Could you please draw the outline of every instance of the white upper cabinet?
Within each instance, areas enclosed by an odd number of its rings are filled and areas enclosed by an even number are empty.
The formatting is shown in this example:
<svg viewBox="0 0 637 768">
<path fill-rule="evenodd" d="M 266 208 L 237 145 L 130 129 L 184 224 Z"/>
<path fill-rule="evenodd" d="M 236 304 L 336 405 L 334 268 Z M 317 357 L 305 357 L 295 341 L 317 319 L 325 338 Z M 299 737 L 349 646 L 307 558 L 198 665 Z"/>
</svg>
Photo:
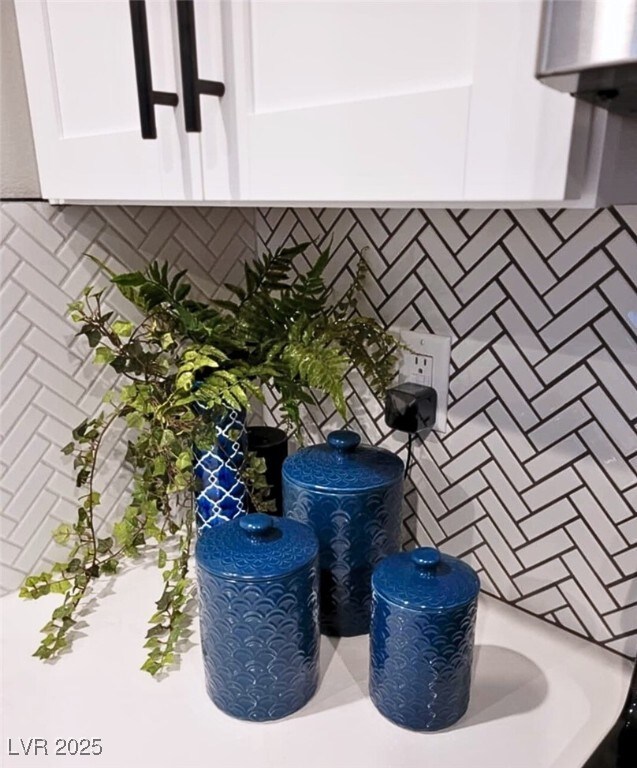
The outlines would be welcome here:
<svg viewBox="0 0 637 768">
<path fill-rule="evenodd" d="M 538 83 L 534 75 L 542 0 L 147 0 L 15 0 L 43 195 L 66 200 L 353 204 L 441 204 L 558 202 L 578 195 L 584 177 L 581 148 L 589 145 L 589 126 L 573 99 Z"/>
</svg>

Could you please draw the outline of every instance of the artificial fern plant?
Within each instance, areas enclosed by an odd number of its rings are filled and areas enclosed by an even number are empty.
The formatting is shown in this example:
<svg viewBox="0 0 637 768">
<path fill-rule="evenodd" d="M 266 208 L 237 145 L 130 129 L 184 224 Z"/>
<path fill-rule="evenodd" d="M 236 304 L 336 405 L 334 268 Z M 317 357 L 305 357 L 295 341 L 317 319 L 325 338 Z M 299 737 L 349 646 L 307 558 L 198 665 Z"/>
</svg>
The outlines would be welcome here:
<svg viewBox="0 0 637 768">
<path fill-rule="evenodd" d="M 245 266 L 243 286 L 226 284 L 231 300 L 193 300 L 185 271 L 171 275 L 166 264 L 151 263 L 145 271 L 116 274 L 104 267 L 111 281 L 136 309 L 137 321 L 119 317 L 104 308 L 104 291 L 87 286 L 81 299 L 69 305 L 70 316 L 93 351 L 95 364 L 112 367 L 122 378 L 118 390 L 107 392 L 101 412 L 77 426 L 62 453 L 73 456 L 79 499 L 76 522 L 59 526 L 54 533 L 55 540 L 69 549 L 66 559 L 45 572 L 27 577 L 20 596 L 33 599 L 53 592 L 63 595 L 63 603 L 54 610 L 35 655 L 47 660 L 68 646 L 84 600 L 99 576 L 116 574 L 127 561 L 153 549 L 165 581 L 145 638 L 148 657 L 142 668 L 154 675 L 174 662 L 179 640 L 188 634 L 188 605 L 193 587 L 187 571 L 194 537 L 192 446 L 205 447 L 214 439 L 213 418 L 201 418 L 202 410 L 213 415 L 229 408 L 249 410 L 252 398 L 263 400 L 264 387 L 274 391 L 290 429 L 301 436 L 301 405 L 314 403 L 315 393 L 328 394 L 343 418 L 347 418 L 343 383 L 348 369 L 357 367 L 375 394 L 381 396 L 394 377 L 397 343 L 375 320 L 356 314 L 356 305 L 366 273 L 365 261 L 359 257 L 353 281 L 338 299 L 324 277 L 331 255 L 328 247 L 302 275 L 295 270 L 295 260 L 310 244 L 304 244 L 269 252 Z M 132 471 L 132 487 L 127 507 L 107 532 L 99 529 L 97 477 L 109 428 L 123 420 L 129 429 L 126 459 Z M 255 508 L 264 508 L 264 467 L 256 457 L 249 457 L 243 471 Z"/>
</svg>

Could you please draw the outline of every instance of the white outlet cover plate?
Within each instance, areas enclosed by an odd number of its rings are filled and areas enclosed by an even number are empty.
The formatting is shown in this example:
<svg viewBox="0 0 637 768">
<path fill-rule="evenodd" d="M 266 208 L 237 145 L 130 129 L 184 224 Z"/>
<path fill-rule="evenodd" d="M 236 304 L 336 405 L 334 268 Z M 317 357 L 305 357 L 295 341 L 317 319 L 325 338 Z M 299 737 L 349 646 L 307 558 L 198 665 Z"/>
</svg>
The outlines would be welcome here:
<svg viewBox="0 0 637 768">
<path fill-rule="evenodd" d="M 399 364 L 399 371 L 398 375 L 399 383 L 412 382 L 434 387 L 437 394 L 437 409 L 434 430 L 443 433 L 447 432 L 447 412 L 449 381 L 451 342 L 450 337 L 397 328 L 393 328 L 392 332 L 414 352 L 402 352 Z"/>
</svg>

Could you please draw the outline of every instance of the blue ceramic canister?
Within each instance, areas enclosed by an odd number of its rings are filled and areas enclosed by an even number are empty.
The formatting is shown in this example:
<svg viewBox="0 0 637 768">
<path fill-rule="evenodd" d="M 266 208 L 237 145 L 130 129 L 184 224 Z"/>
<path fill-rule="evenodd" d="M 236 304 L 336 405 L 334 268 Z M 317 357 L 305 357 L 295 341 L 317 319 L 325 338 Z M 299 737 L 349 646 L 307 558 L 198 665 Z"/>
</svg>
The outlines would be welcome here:
<svg viewBox="0 0 637 768">
<path fill-rule="evenodd" d="M 211 529 L 198 539 L 195 552 L 197 566 L 201 635 L 207 693 L 215 704 L 229 715 L 246 720 L 263 721 L 285 717 L 302 707 L 314 694 L 318 681 L 319 628 L 318 621 L 318 543 L 311 528 L 294 521 L 254 512 Z"/>
<path fill-rule="evenodd" d="M 318 536 L 320 547 L 320 613 L 321 629 L 325 634 L 341 636 L 368 634 L 371 605 L 371 575 L 374 567 L 386 556 L 399 550 L 404 466 L 402 460 L 387 450 L 361 445 L 359 435 L 350 431 L 336 431 L 329 434 L 327 443 L 302 449 L 285 460 L 283 467 L 283 507 L 285 516 L 311 525 Z"/>
<path fill-rule="evenodd" d="M 478 576 L 471 567 L 456 558 L 440 553 L 437 549 L 425 547 L 391 556 L 379 565 L 372 576 L 373 598 L 370 638 L 370 693 L 373 703 L 384 716 L 401 726 L 419 731 L 433 731 L 452 726 L 465 712 L 469 703 L 471 674 L 479 582 Z"/>
</svg>

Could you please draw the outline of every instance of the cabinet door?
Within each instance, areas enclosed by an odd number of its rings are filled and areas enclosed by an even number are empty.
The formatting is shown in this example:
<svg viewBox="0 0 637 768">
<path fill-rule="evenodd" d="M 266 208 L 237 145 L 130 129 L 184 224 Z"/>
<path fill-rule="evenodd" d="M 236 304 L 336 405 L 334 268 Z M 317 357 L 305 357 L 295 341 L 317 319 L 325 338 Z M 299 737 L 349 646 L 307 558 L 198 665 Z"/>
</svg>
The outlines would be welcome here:
<svg viewBox="0 0 637 768">
<path fill-rule="evenodd" d="M 240 198 L 255 201 L 332 201 L 336 202 L 458 200 L 463 197 L 465 153 L 471 89 L 477 6 L 472 2 L 377 0 L 248 0 L 224 5 L 224 13 L 231 14 L 232 60 Z"/>
<path fill-rule="evenodd" d="M 198 143 L 184 133 L 181 106 L 155 105 L 157 139 L 143 139 L 141 133 L 131 14 L 128 0 L 16 0 L 21 45 L 43 197 L 55 199 L 80 200 L 184 200 L 201 197 L 201 178 L 191 174 L 191 168 L 198 166 Z M 153 90 L 178 94 L 178 55 L 173 3 L 168 0 L 154 0 L 145 3 Z"/>
<path fill-rule="evenodd" d="M 580 111 L 575 132 L 576 102 L 572 97 L 541 84 L 535 77 L 542 0 L 507 0 L 507 2 L 481 2 L 476 34 L 464 197 L 467 201 L 560 201 L 568 195 L 580 194 L 572 170 L 581 159 L 577 153 L 587 148 L 588 126 L 582 124 L 582 116 L 591 114 L 590 109 Z"/>
</svg>

